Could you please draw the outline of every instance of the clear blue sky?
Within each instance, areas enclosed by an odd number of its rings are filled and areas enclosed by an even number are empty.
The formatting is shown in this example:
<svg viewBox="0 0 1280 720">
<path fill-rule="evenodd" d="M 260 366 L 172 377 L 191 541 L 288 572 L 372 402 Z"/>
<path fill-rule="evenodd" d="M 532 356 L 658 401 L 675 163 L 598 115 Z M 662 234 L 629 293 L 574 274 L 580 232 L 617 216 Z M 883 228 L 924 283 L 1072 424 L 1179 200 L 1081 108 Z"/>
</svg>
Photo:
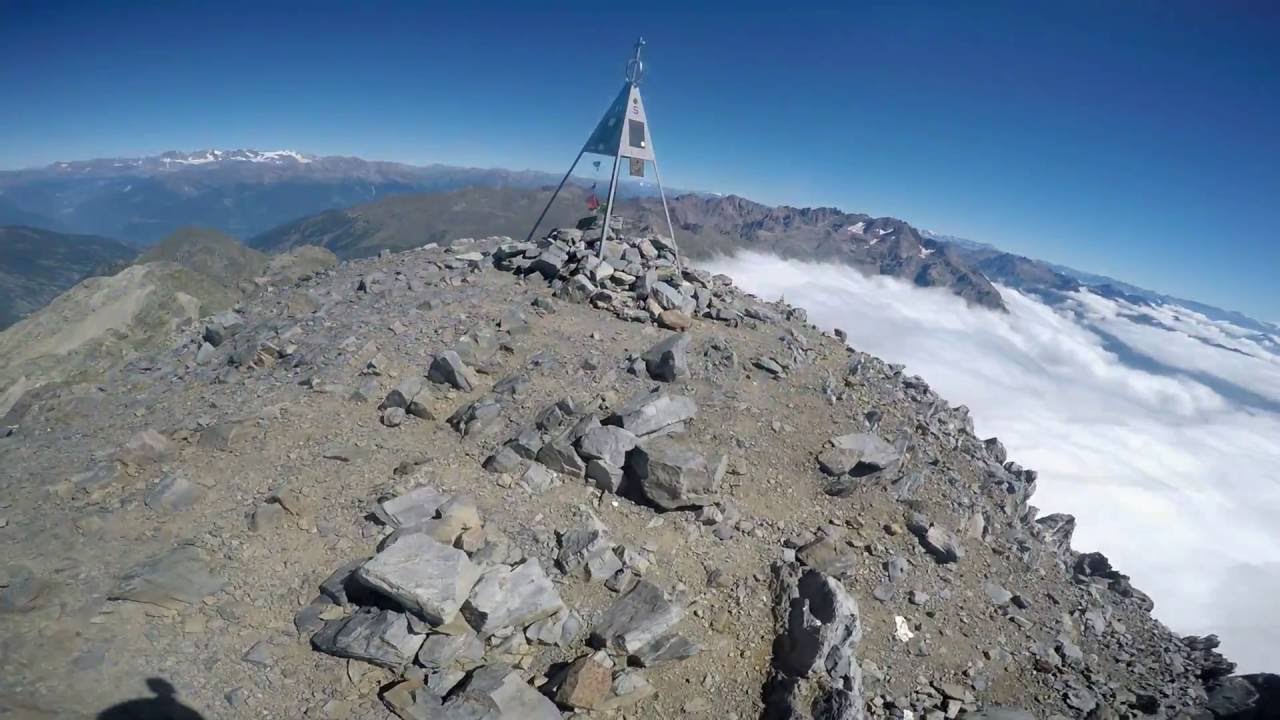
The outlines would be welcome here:
<svg viewBox="0 0 1280 720">
<path fill-rule="evenodd" d="M 665 179 L 673 186 L 735 193 L 770 203 L 817 205 L 899 216 L 916 224 L 1280 321 L 1280 4 L 1262 1 L 950 2 L 847 3 L 832 8 L 729 3 L 692 10 L 664 4 L 592 2 L 541 13 L 537 3 L 433 3 L 223 2 L 20 3 L 0 1 L 0 168 L 22 167 L 60 160 L 212 147 L 285 148 L 379 159 L 559 170 L 566 166 L 616 91 L 631 42 L 639 32 L 649 40 L 646 100 Z"/>
</svg>

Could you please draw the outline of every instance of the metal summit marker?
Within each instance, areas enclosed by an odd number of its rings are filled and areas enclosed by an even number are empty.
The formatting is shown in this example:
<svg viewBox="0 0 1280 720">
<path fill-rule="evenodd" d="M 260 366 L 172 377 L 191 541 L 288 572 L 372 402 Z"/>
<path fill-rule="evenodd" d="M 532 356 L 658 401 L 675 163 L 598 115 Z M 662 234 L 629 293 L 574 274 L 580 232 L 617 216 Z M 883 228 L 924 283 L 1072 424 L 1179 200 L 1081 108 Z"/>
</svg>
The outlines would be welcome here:
<svg viewBox="0 0 1280 720">
<path fill-rule="evenodd" d="M 632 176 L 643 177 L 645 161 L 652 162 L 655 176 L 672 243 L 675 244 L 674 233 L 657 163 L 652 138 L 639 88 L 644 69 L 640 54 L 645 41 L 640 37 L 634 47 L 634 54 L 627 64 L 624 85 L 573 162 L 535 223 L 526 240 L 531 242 L 537 229 L 584 154 L 590 153 L 614 157 L 614 162 L 611 174 L 599 252 L 603 254 L 604 242 L 610 231 L 609 221 L 612 215 L 616 189 L 622 158 L 629 158 L 629 171 Z"/>
</svg>

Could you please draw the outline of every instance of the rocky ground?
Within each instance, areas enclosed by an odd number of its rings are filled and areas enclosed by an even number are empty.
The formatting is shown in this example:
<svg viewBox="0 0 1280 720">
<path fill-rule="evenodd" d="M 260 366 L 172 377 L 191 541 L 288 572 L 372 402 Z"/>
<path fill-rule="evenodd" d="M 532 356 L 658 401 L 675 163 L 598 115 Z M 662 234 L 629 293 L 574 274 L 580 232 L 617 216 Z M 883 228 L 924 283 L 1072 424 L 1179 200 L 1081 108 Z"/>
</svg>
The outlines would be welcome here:
<svg viewBox="0 0 1280 720">
<path fill-rule="evenodd" d="M 1150 617 L 1151 602 L 1101 556 L 1070 550 L 1073 519 L 1030 507 L 1036 474 L 1008 461 L 998 441 L 974 438 L 967 411 L 937 397 L 925 383 L 806 324 L 803 312 L 743 295 L 724 278 L 677 266 L 660 237 L 608 243 L 601 262 L 589 228 L 558 231 L 534 246 L 493 238 L 348 262 L 287 285 L 269 287 L 233 310 L 177 331 L 164 351 L 139 355 L 97 383 L 48 389 L 16 404 L 0 440 L 0 538 L 6 550 L 0 592 L 0 718 L 148 717 L 139 708 L 189 707 L 205 718 L 855 718 L 1247 717 L 1267 690 L 1259 680 L 1219 680 L 1233 669 L 1208 638 L 1177 637 Z"/>
</svg>

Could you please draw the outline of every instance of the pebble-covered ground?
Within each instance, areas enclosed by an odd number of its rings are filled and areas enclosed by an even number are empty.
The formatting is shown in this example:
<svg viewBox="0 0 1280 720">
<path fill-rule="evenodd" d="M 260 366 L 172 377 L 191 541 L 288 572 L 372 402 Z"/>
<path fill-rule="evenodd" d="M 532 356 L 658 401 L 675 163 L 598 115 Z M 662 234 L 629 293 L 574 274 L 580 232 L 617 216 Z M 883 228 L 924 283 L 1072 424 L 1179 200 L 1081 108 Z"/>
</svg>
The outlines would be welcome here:
<svg viewBox="0 0 1280 720">
<path fill-rule="evenodd" d="M 180 704 L 207 718 L 342 718 L 463 717 L 465 701 L 505 719 L 557 716 L 646 718 L 877 717 L 941 719 L 1000 706 L 1039 717 L 1176 717 L 1205 703 L 1201 677 L 1229 673 L 1209 640 L 1179 639 L 1149 616 L 1149 601 L 1101 558 L 1068 548 L 1073 521 L 1028 507 L 1035 475 L 1008 462 L 1000 445 L 975 438 L 966 412 L 939 399 L 925 383 L 806 325 L 802 313 L 740 294 L 723 279 L 671 268 L 669 250 L 635 238 L 613 250 L 616 265 L 602 269 L 576 233 L 564 233 L 552 248 L 531 248 L 497 239 L 349 262 L 288 287 L 267 289 L 236 311 L 177 333 L 169 350 L 136 358 L 98 383 L 42 391 L 0 447 L 0 718 L 121 718 Z M 318 591 L 330 574 L 424 529 L 398 530 L 380 502 L 429 486 L 463 510 L 426 509 L 435 549 L 484 572 L 510 572 L 534 561 L 554 591 L 534 612 L 577 617 L 581 630 L 547 645 L 522 622 L 490 629 L 478 660 L 429 666 L 415 650 L 427 637 L 470 632 L 484 603 L 532 608 L 534 591 L 502 585 L 487 600 L 462 587 L 452 623 L 431 622 L 383 594 L 337 604 Z M 346 621 L 362 604 L 388 610 L 411 650 L 403 661 L 364 662 L 315 650 L 316 629 Z M 587 470 L 583 434 L 601 425 L 599 437 L 639 444 Z M 664 649 L 636 651 L 590 637 L 602 628 L 663 637 Z M 528 429 L 555 452 L 499 453 Z M 606 551 L 574 549 L 572 531 L 595 528 Z M 620 620 L 616 604 L 629 596 L 644 608 Z M 666 404 L 627 415 L 651 391 Z M 321 649 L 350 654 L 353 645 L 332 640 Z"/>
</svg>

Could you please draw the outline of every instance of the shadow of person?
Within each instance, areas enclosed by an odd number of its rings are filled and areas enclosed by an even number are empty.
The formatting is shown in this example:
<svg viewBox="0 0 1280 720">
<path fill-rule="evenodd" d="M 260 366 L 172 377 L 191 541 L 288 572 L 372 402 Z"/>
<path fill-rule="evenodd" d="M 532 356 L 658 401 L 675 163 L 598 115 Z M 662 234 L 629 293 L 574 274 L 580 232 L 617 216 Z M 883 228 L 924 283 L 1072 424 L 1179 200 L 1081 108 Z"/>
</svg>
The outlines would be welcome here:
<svg viewBox="0 0 1280 720">
<path fill-rule="evenodd" d="M 163 678 L 147 678 L 146 685 L 157 697 L 130 700 L 113 706 L 103 711 L 97 716 L 97 720 L 204 720 L 201 714 L 177 700 L 175 688 Z"/>
</svg>

